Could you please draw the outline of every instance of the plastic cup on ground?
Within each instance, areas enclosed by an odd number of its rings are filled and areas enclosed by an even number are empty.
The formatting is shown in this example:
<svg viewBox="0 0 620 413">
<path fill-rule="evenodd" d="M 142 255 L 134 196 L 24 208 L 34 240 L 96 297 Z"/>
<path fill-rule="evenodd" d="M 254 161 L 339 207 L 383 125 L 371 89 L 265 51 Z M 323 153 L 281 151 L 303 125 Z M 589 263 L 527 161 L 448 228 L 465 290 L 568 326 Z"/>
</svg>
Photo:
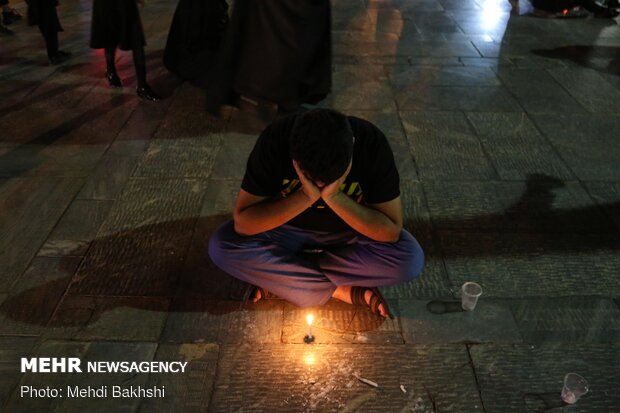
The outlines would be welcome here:
<svg viewBox="0 0 620 413">
<path fill-rule="evenodd" d="M 482 289 L 480 285 L 476 283 L 472 282 L 465 282 L 462 287 L 462 306 L 463 310 L 468 311 L 473 311 L 476 306 L 478 299 L 482 293 Z"/>
<path fill-rule="evenodd" d="M 564 384 L 561 395 L 563 401 L 568 404 L 572 404 L 576 403 L 579 398 L 587 393 L 589 389 L 589 386 L 587 380 L 578 374 L 574 373 L 567 373 L 564 379 Z"/>
</svg>

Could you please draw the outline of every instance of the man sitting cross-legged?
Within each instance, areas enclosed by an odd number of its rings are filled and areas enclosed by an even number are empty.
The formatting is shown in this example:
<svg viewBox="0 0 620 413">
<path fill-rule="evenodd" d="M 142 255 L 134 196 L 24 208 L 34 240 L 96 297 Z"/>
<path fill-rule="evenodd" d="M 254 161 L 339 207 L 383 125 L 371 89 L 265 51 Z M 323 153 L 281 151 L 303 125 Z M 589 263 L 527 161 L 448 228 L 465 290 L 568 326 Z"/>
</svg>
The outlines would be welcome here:
<svg viewBox="0 0 620 413">
<path fill-rule="evenodd" d="M 233 276 L 255 286 L 253 301 L 261 300 L 268 291 L 301 307 L 322 305 L 332 297 L 350 303 L 367 306 L 381 317 L 392 316 L 387 304 L 376 287 L 402 283 L 413 279 L 422 271 L 424 254 L 415 238 L 401 226 L 403 221 L 398 174 L 391 149 L 383 133 L 370 122 L 326 109 L 316 109 L 277 120 L 263 131 L 249 157 L 245 174 L 234 208 L 233 220 L 224 224 L 211 236 L 208 253 L 216 265 Z"/>
</svg>

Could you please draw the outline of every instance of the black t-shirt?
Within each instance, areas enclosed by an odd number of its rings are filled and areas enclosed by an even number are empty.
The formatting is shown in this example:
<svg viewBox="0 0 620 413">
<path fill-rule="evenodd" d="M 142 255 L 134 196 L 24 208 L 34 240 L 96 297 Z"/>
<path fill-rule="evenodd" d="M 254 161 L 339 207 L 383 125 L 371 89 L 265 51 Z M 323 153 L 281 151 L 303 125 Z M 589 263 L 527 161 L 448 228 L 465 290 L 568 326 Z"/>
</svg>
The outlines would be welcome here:
<svg viewBox="0 0 620 413">
<path fill-rule="evenodd" d="M 392 151 L 384 134 L 370 122 L 354 117 L 348 117 L 355 139 L 352 160 L 352 169 L 340 189 L 359 204 L 375 204 L 393 200 L 400 195 L 398 172 L 395 165 Z M 249 157 L 241 188 L 255 196 L 284 197 L 302 188 L 292 162 L 289 149 L 289 137 L 297 115 L 292 115 L 277 120 L 265 129 L 259 137 Z M 287 223 L 305 229 L 330 232 L 346 230 L 351 228 L 325 204 L 321 198 L 315 204 Z"/>
</svg>

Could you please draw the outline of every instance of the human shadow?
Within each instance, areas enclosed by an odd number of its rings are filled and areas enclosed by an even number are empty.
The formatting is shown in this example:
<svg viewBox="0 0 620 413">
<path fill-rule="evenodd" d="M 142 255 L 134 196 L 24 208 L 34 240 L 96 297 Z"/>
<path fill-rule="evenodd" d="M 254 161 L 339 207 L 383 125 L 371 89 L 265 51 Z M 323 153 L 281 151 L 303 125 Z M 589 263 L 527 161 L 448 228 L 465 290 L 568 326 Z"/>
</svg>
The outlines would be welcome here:
<svg viewBox="0 0 620 413">
<path fill-rule="evenodd" d="M 80 325 L 85 322 L 82 317 L 71 318 L 71 312 L 61 304 L 57 313 L 65 316 L 52 318 L 52 314 L 61 296 L 92 296 L 113 302 L 123 296 L 122 305 L 149 311 L 162 311 L 161 299 L 171 303 L 167 309 L 171 312 L 208 312 L 212 314 L 222 314 L 249 308 L 260 311 L 264 307 L 241 304 L 248 294 L 248 285 L 229 276 L 214 265 L 207 255 L 209 238 L 219 226 L 231 218 L 229 213 L 206 216 L 156 223 L 116 232 L 105 232 L 92 241 L 76 272 L 72 266 L 60 269 L 60 273 L 65 275 L 43 285 L 12 292 L 0 306 L 0 313 L 11 319 L 25 323 L 54 327 Z M 444 251 L 443 258 L 492 256 L 498 253 L 485 240 L 501 235 L 501 231 L 480 233 L 477 228 L 504 221 L 527 222 L 526 237 L 514 237 L 510 239 L 510 252 L 539 254 L 565 252 L 585 253 L 598 250 L 620 250 L 620 238 L 608 215 L 620 216 L 620 202 L 588 207 L 559 210 L 553 207 L 554 191 L 563 185 L 560 180 L 533 174 L 528 180 L 523 195 L 502 213 L 482 215 L 469 219 L 430 222 L 418 221 L 421 226 L 448 225 L 465 228 L 468 242 L 463 248 Z M 568 237 L 564 228 L 566 222 L 598 223 L 597 230 L 608 232 L 591 237 Z M 453 312 L 460 303 L 444 302 L 428 310 L 443 312 Z M 114 307 L 105 306 L 94 312 L 86 322 L 95 322 L 98 316 Z M 383 320 L 368 320 L 366 328 L 371 330 Z M 347 331 L 349 321 L 342 323 L 342 330 Z M 154 298 L 154 300 L 130 299 L 126 297 Z M 563 242 L 553 242 L 559 235 Z"/>
<path fill-rule="evenodd" d="M 571 45 L 550 49 L 535 49 L 531 51 L 536 55 L 544 57 L 571 61 L 583 67 L 605 73 L 620 76 L 620 47 L 612 46 L 584 45 Z"/>
<path fill-rule="evenodd" d="M 568 405 L 562 401 L 560 392 L 548 392 L 546 393 L 524 393 L 523 398 L 527 412 L 538 413 L 544 413 L 548 411 L 561 408 Z"/>
</svg>

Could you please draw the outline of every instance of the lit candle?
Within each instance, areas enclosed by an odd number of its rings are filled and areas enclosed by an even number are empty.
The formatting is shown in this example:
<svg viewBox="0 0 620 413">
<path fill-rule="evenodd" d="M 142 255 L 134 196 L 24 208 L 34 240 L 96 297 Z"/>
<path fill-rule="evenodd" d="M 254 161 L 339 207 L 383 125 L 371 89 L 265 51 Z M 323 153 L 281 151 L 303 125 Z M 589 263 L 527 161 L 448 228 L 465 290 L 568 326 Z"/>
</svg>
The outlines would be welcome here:
<svg viewBox="0 0 620 413">
<path fill-rule="evenodd" d="M 312 314 L 308 314 L 306 318 L 308 325 L 308 335 L 304 337 L 304 342 L 308 344 L 314 342 L 314 338 L 312 335 L 311 327 L 313 320 L 313 316 Z"/>
<path fill-rule="evenodd" d="M 307 318 L 308 328 L 308 337 L 311 338 L 312 338 L 312 335 L 311 328 L 313 320 L 313 316 L 312 314 L 308 314 Z"/>
</svg>

